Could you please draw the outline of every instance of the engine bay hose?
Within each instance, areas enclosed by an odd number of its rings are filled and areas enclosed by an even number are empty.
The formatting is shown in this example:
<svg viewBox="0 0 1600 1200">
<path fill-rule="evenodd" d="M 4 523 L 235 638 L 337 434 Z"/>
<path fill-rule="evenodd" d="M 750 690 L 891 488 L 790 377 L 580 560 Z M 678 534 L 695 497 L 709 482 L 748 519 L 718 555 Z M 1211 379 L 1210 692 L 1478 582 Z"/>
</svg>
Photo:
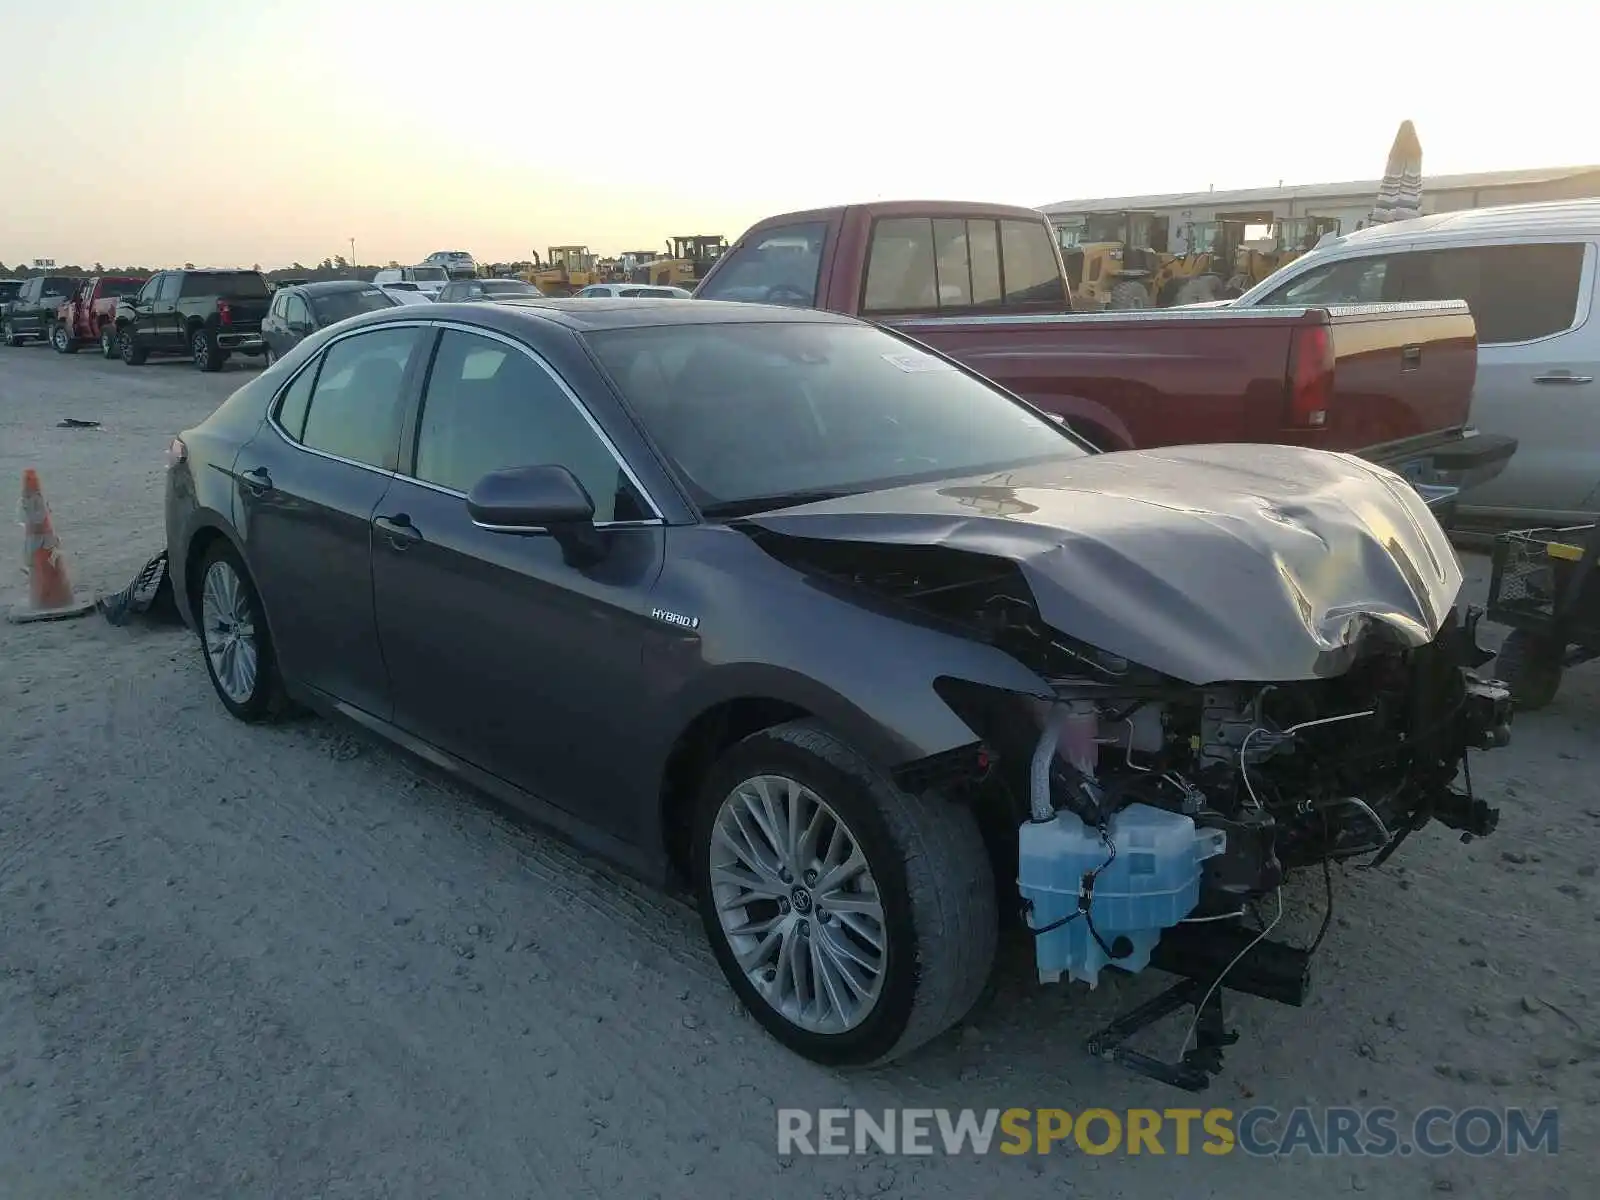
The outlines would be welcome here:
<svg viewBox="0 0 1600 1200">
<path fill-rule="evenodd" d="M 1030 774 L 1030 815 L 1033 822 L 1047 822 L 1053 820 L 1055 814 L 1051 791 L 1051 770 L 1061 734 L 1061 721 L 1058 706 L 1052 706 L 1045 715 L 1042 732 L 1031 761 Z"/>
</svg>

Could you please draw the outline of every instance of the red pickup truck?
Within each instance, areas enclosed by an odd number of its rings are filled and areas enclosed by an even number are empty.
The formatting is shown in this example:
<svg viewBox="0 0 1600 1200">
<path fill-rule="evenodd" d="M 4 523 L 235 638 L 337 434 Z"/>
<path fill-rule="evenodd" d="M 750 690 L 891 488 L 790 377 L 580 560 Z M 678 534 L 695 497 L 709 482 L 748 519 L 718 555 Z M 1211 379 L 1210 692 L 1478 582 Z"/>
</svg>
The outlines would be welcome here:
<svg viewBox="0 0 1600 1200">
<path fill-rule="evenodd" d="M 128 275 L 109 275 L 86 278 L 76 292 L 59 306 L 50 341 L 57 352 L 65 354 L 74 353 L 85 343 L 98 344 L 103 357 L 110 359 L 118 356 L 114 316 L 120 297 L 136 295 L 148 277 Z"/>
<path fill-rule="evenodd" d="M 1205 309 L 1072 313 L 1068 279 L 1048 219 L 1033 209 L 972 203 L 900 201 L 802 211 L 765 219 L 746 232 L 699 283 L 694 297 L 816 307 L 893 326 L 993 380 L 1047 412 L 1058 415 L 1103 450 L 1210 442 L 1289 443 L 1357 453 L 1407 476 L 1438 506 L 1448 508 L 1456 491 L 1499 474 L 1517 447 L 1512 438 L 1477 434 L 1467 423 L 1476 369 L 1476 328 L 1465 302 L 1372 305 L 1338 308 Z"/>
</svg>

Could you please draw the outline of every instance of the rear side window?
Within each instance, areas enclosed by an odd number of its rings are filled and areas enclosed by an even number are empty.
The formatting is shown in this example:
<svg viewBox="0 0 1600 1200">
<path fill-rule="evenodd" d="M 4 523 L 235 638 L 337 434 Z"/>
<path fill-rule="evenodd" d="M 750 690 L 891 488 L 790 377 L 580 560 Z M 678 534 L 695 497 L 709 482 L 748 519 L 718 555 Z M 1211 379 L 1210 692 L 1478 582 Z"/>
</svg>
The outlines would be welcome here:
<svg viewBox="0 0 1600 1200">
<path fill-rule="evenodd" d="M 1501 344 L 1528 341 L 1564 332 L 1576 323 L 1585 248 L 1584 243 L 1541 243 L 1455 248 L 1417 252 L 1397 257 L 1402 279 L 1397 298 L 1416 301 L 1461 299 L 1472 309 L 1480 344 Z"/>
<path fill-rule="evenodd" d="M 550 373 L 523 352 L 493 340 L 455 330 L 445 330 L 431 370 L 417 435 L 415 476 L 419 479 L 465 493 L 487 474 L 504 468 L 553 464 L 566 467 L 580 481 L 594 502 L 596 521 L 638 520 L 648 515 L 613 454 Z"/>
<path fill-rule="evenodd" d="M 390 469 L 397 450 L 406 372 L 418 341 L 418 331 L 412 327 L 395 327 L 359 334 L 336 342 L 326 351 L 311 398 L 300 441 L 307 447 L 370 466 Z"/>
<path fill-rule="evenodd" d="M 829 225 L 825 222 L 810 222 L 768 229 L 752 236 L 728 255 L 717 271 L 702 284 L 697 293 L 703 299 L 780 304 L 814 308 L 822 255 Z"/>
<path fill-rule="evenodd" d="M 939 218 L 883 218 L 874 224 L 861 310 L 867 313 L 922 312 L 981 308 L 1004 303 L 1066 305 L 1066 294 L 1049 229 L 1043 224 L 1018 220 Z"/>
</svg>

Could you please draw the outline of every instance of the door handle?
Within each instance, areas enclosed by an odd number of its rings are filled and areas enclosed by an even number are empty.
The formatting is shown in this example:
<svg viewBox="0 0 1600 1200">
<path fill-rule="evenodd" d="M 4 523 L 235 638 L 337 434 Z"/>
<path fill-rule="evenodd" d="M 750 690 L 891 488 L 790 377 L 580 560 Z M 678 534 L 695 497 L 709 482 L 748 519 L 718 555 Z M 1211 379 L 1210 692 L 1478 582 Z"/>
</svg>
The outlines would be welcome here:
<svg viewBox="0 0 1600 1200">
<path fill-rule="evenodd" d="M 260 494 L 270 490 L 273 486 L 270 473 L 265 467 L 258 467 L 241 473 L 239 478 L 253 493 Z"/>
<path fill-rule="evenodd" d="M 1534 377 L 1534 383 L 1542 384 L 1584 385 L 1592 382 L 1592 376 L 1584 375 L 1577 375 L 1565 370 L 1556 370 Z"/>
<path fill-rule="evenodd" d="M 404 512 L 390 516 L 378 516 L 374 518 L 374 525 L 383 532 L 392 548 L 396 550 L 404 550 L 422 540 L 422 535 Z"/>
</svg>

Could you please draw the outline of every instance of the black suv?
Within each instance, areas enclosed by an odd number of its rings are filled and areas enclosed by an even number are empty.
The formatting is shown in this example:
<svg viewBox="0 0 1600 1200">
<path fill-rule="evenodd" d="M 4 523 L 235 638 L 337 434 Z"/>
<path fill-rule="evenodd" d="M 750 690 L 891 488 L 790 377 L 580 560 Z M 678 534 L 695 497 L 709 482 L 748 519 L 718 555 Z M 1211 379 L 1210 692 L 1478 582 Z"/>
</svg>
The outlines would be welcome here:
<svg viewBox="0 0 1600 1200">
<path fill-rule="evenodd" d="M 81 282 L 78 278 L 61 275 L 34 276 L 24 281 L 16 293 L 3 307 L 3 317 L 0 321 L 0 337 L 9 347 L 21 346 L 27 339 L 49 340 L 59 306 L 77 290 Z"/>
<path fill-rule="evenodd" d="M 272 292 L 261 272 L 251 270 L 186 270 L 163 271 L 150 279 L 136 295 L 119 301 L 116 318 L 117 342 L 121 359 L 130 366 L 142 365 L 152 353 L 191 356 L 198 370 L 209 372 L 219 371 L 233 353 L 261 356 L 266 349 L 261 330 Z"/>
</svg>

